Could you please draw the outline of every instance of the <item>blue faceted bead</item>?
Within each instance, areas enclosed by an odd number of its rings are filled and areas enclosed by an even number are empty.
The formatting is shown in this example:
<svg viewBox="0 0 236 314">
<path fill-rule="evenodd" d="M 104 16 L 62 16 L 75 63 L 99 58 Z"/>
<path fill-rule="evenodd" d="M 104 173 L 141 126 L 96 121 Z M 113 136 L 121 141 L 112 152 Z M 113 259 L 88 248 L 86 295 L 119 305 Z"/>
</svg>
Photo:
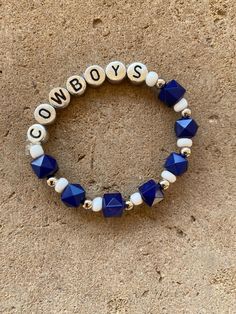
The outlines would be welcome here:
<svg viewBox="0 0 236 314">
<path fill-rule="evenodd" d="M 188 160 L 185 158 L 180 154 L 174 152 L 169 155 L 169 156 L 166 160 L 164 167 L 169 171 L 174 174 L 174 175 L 179 176 L 188 170 Z"/>
<path fill-rule="evenodd" d="M 85 198 L 85 191 L 81 185 L 77 184 L 68 184 L 66 188 L 64 190 L 61 195 L 61 200 L 69 207 L 76 207 L 80 206 L 80 204 L 84 202 Z"/>
<path fill-rule="evenodd" d="M 175 105 L 180 99 L 182 99 L 186 91 L 177 81 L 173 80 L 172 80 L 169 82 L 161 88 L 159 95 L 159 99 L 164 102 L 167 106 L 171 107 Z"/>
<path fill-rule="evenodd" d="M 153 179 L 151 179 L 139 187 L 139 191 L 142 197 L 142 198 L 147 205 L 151 207 L 152 206 L 157 203 L 163 200 L 164 196 L 160 184 L 156 183 Z"/>
<path fill-rule="evenodd" d="M 198 126 L 194 119 L 190 118 L 181 118 L 175 122 L 175 132 L 177 137 L 180 138 L 190 138 L 194 137 L 197 132 L 198 128 Z"/>
<path fill-rule="evenodd" d="M 31 165 L 32 169 L 34 172 L 40 179 L 45 178 L 49 176 L 52 176 L 58 169 L 58 165 L 56 160 L 52 157 L 44 154 L 44 155 L 41 156 L 35 159 L 31 162 Z"/>
<path fill-rule="evenodd" d="M 102 208 L 104 216 L 107 217 L 120 217 L 122 214 L 125 207 L 125 202 L 120 193 L 106 193 L 108 194 L 104 194 L 103 199 L 103 208 Z"/>
</svg>

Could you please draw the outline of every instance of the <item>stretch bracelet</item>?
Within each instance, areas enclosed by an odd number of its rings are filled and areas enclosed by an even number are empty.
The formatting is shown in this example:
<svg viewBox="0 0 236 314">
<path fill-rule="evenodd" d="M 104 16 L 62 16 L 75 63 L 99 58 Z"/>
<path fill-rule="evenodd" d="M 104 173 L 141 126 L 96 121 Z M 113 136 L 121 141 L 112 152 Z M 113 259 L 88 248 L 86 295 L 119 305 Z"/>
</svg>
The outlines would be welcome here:
<svg viewBox="0 0 236 314">
<path fill-rule="evenodd" d="M 65 88 L 61 87 L 53 88 L 49 94 L 49 103 L 38 105 L 34 112 L 34 116 L 37 123 L 30 126 L 27 132 L 27 139 L 29 142 L 28 149 L 32 158 L 31 165 L 33 171 L 39 179 L 46 178 L 49 186 L 54 187 L 56 192 L 60 193 L 62 202 L 70 207 L 77 207 L 81 205 L 86 209 L 90 209 L 95 212 L 102 211 L 105 217 L 117 217 L 122 215 L 125 210 L 130 210 L 144 202 L 150 207 L 164 199 L 164 191 L 169 188 L 170 183 L 176 182 L 176 177 L 181 175 L 188 170 L 188 158 L 191 154 L 192 138 L 196 134 L 198 127 L 197 123 L 191 117 L 191 111 L 188 107 L 188 103 L 184 96 L 186 91 L 175 79 L 168 82 L 159 77 L 157 73 L 153 71 L 149 72 L 146 66 L 139 62 L 135 62 L 126 67 L 122 62 L 115 61 L 110 63 L 106 66 L 105 70 L 98 65 L 89 66 L 81 76 L 77 75 L 72 76 L 67 80 Z M 159 182 L 151 179 L 139 186 L 136 192 L 130 196 L 128 200 L 125 200 L 120 193 L 106 193 L 102 196 L 95 197 L 93 200 L 87 199 L 85 190 L 79 183 L 71 183 L 65 178 L 56 178 L 55 175 L 58 170 L 58 165 L 56 160 L 51 156 L 45 153 L 42 145 L 48 138 L 48 134 L 45 126 L 55 121 L 56 115 L 56 110 L 64 108 L 68 106 L 72 95 L 78 96 L 84 94 L 88 85 L 95 87 L 100 86 L 106 79 L 113 84 L 120 82 L 127 77 L 133 84 L 140 84 L 144 83 L 149 87 L 153 88 L 154 92 L 158 91 L 158 98 L 166 105 L 173 108 L 175 112 L 181 113 L 181 117 L 176 121 L 174 127 L 177 138 L 177 146 L 180 152 L 172 152 L 165 161 L 164 165 L 164 169 L 161 174 L 161 178 Z"/>
</svg>

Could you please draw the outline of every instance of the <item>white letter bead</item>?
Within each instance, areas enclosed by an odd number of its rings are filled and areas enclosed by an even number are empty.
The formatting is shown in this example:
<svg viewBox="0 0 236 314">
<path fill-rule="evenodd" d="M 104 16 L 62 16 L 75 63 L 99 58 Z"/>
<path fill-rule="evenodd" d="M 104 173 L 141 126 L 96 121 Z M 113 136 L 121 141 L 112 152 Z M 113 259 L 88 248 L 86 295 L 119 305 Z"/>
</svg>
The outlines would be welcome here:
<svg viewBox="0 0 236 314">
<path fill-rule="evenodd" d="M 76 75 L 69 77 L 66 83 L 66 87 L 69 92 L 73 95 L 81 95 L 85 92 L 86 88 L 86 82 L 84 78 L 81 76 Z"/>
<path fill-rule="evenodd" d="M 67 89 L 59 87 L 52 89 L 49 94 L 49 102 L 53 107 L 58 108 L 64 108 L 68 106 L 70 101 L 70 95 Z"/>
<path fill-rule="evenodd" d="M 58 193 L 62 193 L 63 191 L 69 183 L 67 179 L 63 178 L 61 178 L 57 180 L 55 186 L 55 191 Z"/>
<path fill-rule="evenodd" d="M 108 79 L 111 83 L 118 83 L 122 81 L 126 76 L 126 69 L 125 65 L 121 62 L 117 61 L 115 61 L 108 64 L 105 70 L 106 74 L 106 75 Z"/>
<path fill-rule="evenodd" d="M 184 147 L 192 147 L 193 141 L 191 139 L 187 138 L 179 138 L 177 141 L 177 146 L 181 148 Z"/>
<path fill-rule="evenodd" d="M 143 203 L 143 201 L 140 193 L 138 192 L 135 193 L 130 196 L 130 198 L 131 202 L 135 205 L 139 205 Z"/>
<path fill-rule="evenodd" d="M 39 124 L 35 124 L 31 126 L 30 126 L 27 132 L 27 137 L 30 142 L 33 143 L 45 142 L 46 141 L 48 137 L 46 129 L 43 125 Z"/>
<path fill-rule="evenodd" d="M 35 109 L 34 114 L 34 116 L 37 122 L 41 124 L 46 125 L 51 123 L 55 120 L 56 116 L 56 111 L 54 107 L 48 104 L 41 104 Z"/>
<path fill-rule="evenodd" d="M 30 148 L 30 154 L 33 159 L 34 159 L 43 155 L 44 153 L 43 147 L 39 144 L 33 144 L 35 145 L 31 145 Z"/>
<path fill-rule="evenodd" d="M 188 107 L 188 103 L 186 99 L 184 98 L 182 98 L 179 102 L 174 105 L 174 110 L 175 112 L 179 112 L 187 108 Z"/>
<path fill-rule="evenodd" d="M 158 74 L 155 72 L 152 71 L 148 73 L 146 77 L 146 85 L 150 87 L 151 87 L 155 86 L 158 80 Z"/>
<path fill-rule="evenodd" d="M 92 65 L 87 68 L 84 73 L 84 77 L 87 83 L 94 87 L 99 86 L 105 81 L 105 72 L 103 68 L 98 65 Z"/>
<path fill-rule="evenodd" d="M 102 197 L 97 197 L 93 199 L 92 204 L 92 211 L 97 212 L 102 210 L 102 205 L 103 201 Z"/>
<path fill-rule="evenodd" d="M 146 77 L 148 73 L 147 67 L 143 64 L 138 62 L 135 62 L 128 66 L 127 73 L 127 75 L 131 82 L 135 84 L 139 84 L 145 81 Z"/>
<path fill-rule="evenodd" d="M 161 177 L 165 180 L 169 181 L 170 183 L 174 183 L 176 180 L 176 176 L 172 173 L 166 170 L 165 170 L 161 173 Z"/>
</svg>

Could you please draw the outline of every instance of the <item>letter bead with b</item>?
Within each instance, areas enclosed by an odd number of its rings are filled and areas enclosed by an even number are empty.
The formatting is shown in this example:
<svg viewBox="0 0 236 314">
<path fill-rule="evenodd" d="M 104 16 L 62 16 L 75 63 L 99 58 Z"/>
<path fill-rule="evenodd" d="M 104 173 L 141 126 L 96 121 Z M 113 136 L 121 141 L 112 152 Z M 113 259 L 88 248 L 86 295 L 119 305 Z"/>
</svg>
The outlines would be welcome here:
<svg viewBox="0 0 236 314">
<path fill-rule="evenodd" d="M 66 83 L 66 87 L 70 94 L 75 95 L 80 95 L 84 94 L 84 93 L 86 89 L 86 83 L 85 79 L 82 76 L 76 75 L 69 77 Z"/>
</svg>

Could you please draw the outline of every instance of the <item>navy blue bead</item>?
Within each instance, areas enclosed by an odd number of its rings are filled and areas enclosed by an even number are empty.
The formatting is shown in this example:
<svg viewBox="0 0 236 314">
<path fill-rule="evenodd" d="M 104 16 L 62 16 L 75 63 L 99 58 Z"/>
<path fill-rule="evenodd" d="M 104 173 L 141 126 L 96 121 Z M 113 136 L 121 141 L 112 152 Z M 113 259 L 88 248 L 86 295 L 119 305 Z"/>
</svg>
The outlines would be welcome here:
<svg viewBox="0 0 236 314">
<path fill-rule="evenodd" d="M 177 81 L 173 80 L 172 80 L 169 82 L 161 88 L 159 95 L 159 99 L 164 102 L 167 106 L 171 107 L 175 105 L 178 101 L 182 99 L 186 91 Z"/>
<path fill-rule="evenodd" d="M 151 207 L 152 206 L 157 203 L 163 200 L 164 196 L 160 184 L 156 183 L 155 181 L 151 179 L 139 187 L 139 191 L 142 197 L 142 198 L 147 205 Z"/>
<path fill-rule="evenodd" d="M 34 172 L 40 179 L 45 178 L 49 176 L 52 176 L 58 169 L 58 165 L 56 160 L 52 157 L 44 154 L 44 155 L 41 156 L 35 159 L 31 162 L 31 165 L 32 169 Z"/>
<path fill-rule="evenodd" d="M 80 204 L 84 202 L 85 198 L 85 191 L 81 185 L 77 184 L 68 184 L 66 188 L 64 190 L 61 195 L 61 200 L 69 207 L 76 207 L 80 206 Z"/>
<path fill-rule="evenodd" d="M 121 194 L 119 193 L 108 193 L 103 195 L 103 213 L 105 217 L 120 217 L 122 214 L 125 207 L 125 204 L 124 199 L 123 199 Z"/>
<path fill-rule="evenodd" d="M 188 167 L 188 160 L 181 155 L 174 152 L 169 155 L 169 156 L 166 160 L 164 167 L 169 171 L 175 175 L 178 176 L 182 174 L 187 171 Z"/>
<path fill-rule="evenodd" d="M 180 138 L 190 138 L 194 137 L 197 132 L 198 128 L 198 126 L 194 119 L 190 118 L 181 118 L 175 122 L 175 132 L 177 137 Z"/>
</svg>

